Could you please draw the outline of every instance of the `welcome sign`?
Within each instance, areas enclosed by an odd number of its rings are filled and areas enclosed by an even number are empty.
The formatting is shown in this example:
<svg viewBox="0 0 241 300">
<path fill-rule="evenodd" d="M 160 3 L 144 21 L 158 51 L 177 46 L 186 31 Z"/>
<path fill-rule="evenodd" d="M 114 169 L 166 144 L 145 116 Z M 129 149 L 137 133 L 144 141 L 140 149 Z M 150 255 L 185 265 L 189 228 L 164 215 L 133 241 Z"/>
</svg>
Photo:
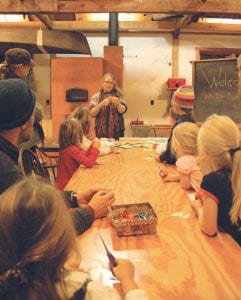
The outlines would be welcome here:
<svg viewBox="0 0 241 300">
<path fill-rule="evenodd" d="M 195 102 L 195 106 L 194 106 L 196 121 L 203 122 L 209 116 L 215 113 L 221 115 L 227 115 L 233 119 L 237 123 L 241 123 L 241 104 L 239 92 L 239 81 L 237 63 L 237 59 L 216 59 L 214 60 L 204 60 L 192 62 L 193 66 Z"/>
</svg>

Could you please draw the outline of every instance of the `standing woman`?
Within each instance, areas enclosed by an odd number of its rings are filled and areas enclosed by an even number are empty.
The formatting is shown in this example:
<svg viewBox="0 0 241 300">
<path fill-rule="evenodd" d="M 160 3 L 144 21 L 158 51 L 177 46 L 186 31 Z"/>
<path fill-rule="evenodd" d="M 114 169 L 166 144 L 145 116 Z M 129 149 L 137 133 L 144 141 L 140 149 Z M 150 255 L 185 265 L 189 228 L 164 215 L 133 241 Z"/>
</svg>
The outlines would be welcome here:
<svg viewBox="0 0 241 300">
<path fill-rule="evenodd" d="M 24 80 L 28 85 L 27 78 L 31 69 L 35 64 L 31 57 L 30 53 L 26 50 L 21 48 L 13 48 L 8 50 L 5 54 L 5 61 L 1 64 L 0 71 L 0 79 L 8 79 L 15 78 Z M 33 130 L 33 134 L 29 141 L 22 144 L 22 148 L 29 149 L 35 151 L 36 146 L 39 142 L 43 142 L 44 138 L 44 134 L 43 129 L 40 123 L 43 117 L 43 109 L 40 103 L 36 102 L 35 107 Z"/>
<path fill-rule="evenodd" d="M 124 136 L 124 129 L 125 131 L 123 114 L 127 111 L 127 105 L 125 100 L 124 100 L 122 91 L 117 87 L 117 82 L 115 77 L 110 73 L 108 73 L 103 76 L 101 90 L 97 93 L 92 96 L 90 109 L 91 111 L 91 116 L 96 117 L 95 126 L 95 130 L 97 138 L 102 138 L 102 137 L 118 139 Z"/>
</svg>

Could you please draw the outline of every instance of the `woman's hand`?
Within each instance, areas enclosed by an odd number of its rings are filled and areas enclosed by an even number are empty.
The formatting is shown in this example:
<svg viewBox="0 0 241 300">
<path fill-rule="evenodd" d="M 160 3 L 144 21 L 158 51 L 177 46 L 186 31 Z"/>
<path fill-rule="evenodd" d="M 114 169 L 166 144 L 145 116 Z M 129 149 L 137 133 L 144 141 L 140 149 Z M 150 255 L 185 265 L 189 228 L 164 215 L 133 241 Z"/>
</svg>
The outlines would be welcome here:
<svg viewBox="0 0 241 300">
<path fill-rule="evenodd" d="M 104 107 L 108 106 L 110 104 L 110 100 L 111 99 L 107 98 L 102 101 L 101 102 L 101 106 Z"/>
<path fill-rule="evenodd" d="M 114 105 L 116 108 L 119 103 L 119 98 L 114 96 L 111 96 L 110 98 L 110 102 L 114 104 Z"/>
</svg>

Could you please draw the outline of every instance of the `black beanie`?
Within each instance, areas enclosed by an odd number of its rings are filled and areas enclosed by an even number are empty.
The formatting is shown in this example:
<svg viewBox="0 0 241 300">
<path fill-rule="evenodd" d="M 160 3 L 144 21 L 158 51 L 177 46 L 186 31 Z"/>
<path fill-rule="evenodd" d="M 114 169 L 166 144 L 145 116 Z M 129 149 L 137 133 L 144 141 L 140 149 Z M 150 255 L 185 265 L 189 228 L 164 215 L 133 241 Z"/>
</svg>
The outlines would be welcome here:
<svg viewBox="0 0 241 300">
<path fill-rule="evenodd" d="M 33 112 L 35 105 L 35 97 L 32 91 L 28 87 L 24 80 L 20 79 L 8 79 L 4 80 L 0 80 L 0 130 L 8 130 L 19 127 L 27 122 L 30 118 Z"/>
</svg>

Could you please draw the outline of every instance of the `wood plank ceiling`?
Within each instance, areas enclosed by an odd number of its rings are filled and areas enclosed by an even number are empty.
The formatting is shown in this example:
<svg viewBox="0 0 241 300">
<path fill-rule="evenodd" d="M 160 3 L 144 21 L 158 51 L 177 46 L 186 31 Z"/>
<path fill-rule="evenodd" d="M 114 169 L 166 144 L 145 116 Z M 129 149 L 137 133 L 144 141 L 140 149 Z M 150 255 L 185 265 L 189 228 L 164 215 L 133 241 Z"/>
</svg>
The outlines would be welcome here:
<svg viewBox="0 0 241 300">
<path fill-rule="evenodd" d="M 241 19 L 241 0 L 129 0 L 24 0 L 1 0 L 0 9 L 0 14 L 23 14 L 28 16 L 27 21 L 21 22 L 0 22 L 0 43 L 9 43 L 8 34 L 11 32 L 10 36 L 17 35 L 18 39 L 26 39 L 28 44 L 35 43 L 36 37 L 40 41 L 36 48 L 43 52 L 45 51 L 51 53 L 57 52 L 74 53 L 90 53 L 86 39 L 81 33 L 90 32 L 108 32 L 108 21 L 92 21 L 89 17 L 89 13 L 95 14 L 116 12 L 129 14 L 131 20 L 125 21 L 119 21 L 119 32 L 168 32 L 172 33 L 174 38 L 178 38 L 180 33 L 235 34 L 241 34 L 241 24 L 223 24 L 199 22 L 199 21 L 209 17 L 214 18 L 226 18 Z M 58 49 L 54 49 L 53 45 L 58 45 Z M 45 44 L 41 49 L 41 42 Z M 30 40 L 33 35 L 34 42 Z"/>
</svg>

